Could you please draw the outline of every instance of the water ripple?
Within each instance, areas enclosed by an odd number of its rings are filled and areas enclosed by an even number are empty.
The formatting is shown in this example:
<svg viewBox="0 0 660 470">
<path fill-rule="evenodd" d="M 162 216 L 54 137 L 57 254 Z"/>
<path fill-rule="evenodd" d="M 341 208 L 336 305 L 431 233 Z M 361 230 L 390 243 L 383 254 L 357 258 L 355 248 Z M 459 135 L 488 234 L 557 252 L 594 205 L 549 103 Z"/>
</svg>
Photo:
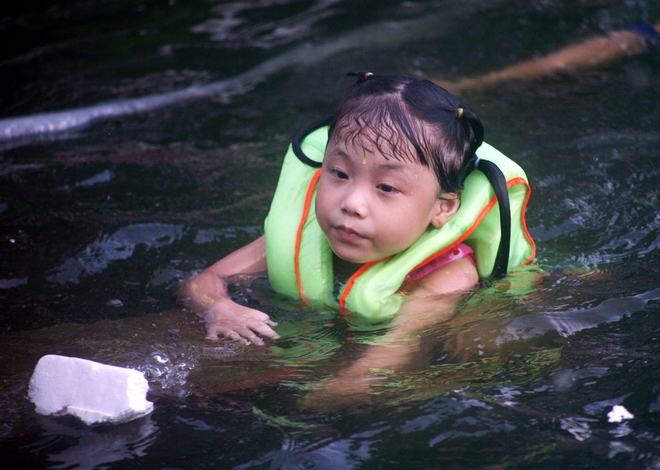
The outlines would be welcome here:
<svg viewBox="0 0 660 470">
<path fill-rule="evenodd" d="M 79 278 L 83 275 L 95 274 L 103 271 L 112 261 L 129 259 L 138 245 L 144 245 L 148 248 L 158 248 L 172 243 L 183 236 L 183 226 L 157 223 L 148 224 L 136 224 L 125 227 L 112 234 L 104 236 L 90 244 L 81 252 L 73 257 L 68 259 L 61 265 L 55 268 L 45 277 L 49 281 L 61 284 L 70 283 L 80 283 Z"/>
</svg>

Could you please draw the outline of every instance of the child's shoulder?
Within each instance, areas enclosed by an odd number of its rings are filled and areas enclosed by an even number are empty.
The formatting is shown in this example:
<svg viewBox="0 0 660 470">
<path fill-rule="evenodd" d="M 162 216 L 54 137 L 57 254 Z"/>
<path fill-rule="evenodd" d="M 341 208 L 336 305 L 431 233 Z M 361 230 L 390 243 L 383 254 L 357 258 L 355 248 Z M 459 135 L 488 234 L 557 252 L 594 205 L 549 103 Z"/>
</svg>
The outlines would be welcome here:
<svg viewBox="0 0 660 470">
<path fill-rule="evenodd" d="M 461 244 L 456 247 L 444 253 L 425 265 L 413 271 L 407 275 L 404 284 L 407 288 L 417 289 L 422 288 L 438 293 L 447 293 L 468 290 L 479 282 L 473 250 L 467 245 Z"/>
</svg>

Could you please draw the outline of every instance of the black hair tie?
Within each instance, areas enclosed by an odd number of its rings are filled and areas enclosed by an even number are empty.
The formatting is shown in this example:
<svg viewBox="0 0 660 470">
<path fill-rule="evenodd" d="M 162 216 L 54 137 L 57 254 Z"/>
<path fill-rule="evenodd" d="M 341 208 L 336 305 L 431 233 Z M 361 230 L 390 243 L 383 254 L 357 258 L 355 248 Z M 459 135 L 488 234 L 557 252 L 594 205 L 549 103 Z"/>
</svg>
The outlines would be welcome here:
<svg viewBox="0 0 660 470">
<path fill-rule="evenodd" d="M 342 76 L 341 76 L 335 85 L 334 90 L 335 92 L 338 91 L 344 82 L 348 77 L 356 77 L 358 78 L 353 86 L 354 87 L 364 83 L 370 79 L 374 77 L 374 74 L 370 72 L 349 72 Z"/>
<path fill-rule="evenodd" d="M 374 77 L 374 74 L 371 72 L 350 72 L 345 75 L 348 76 L 353 76 L 358 77 L 356 84 L 361 84 Z"/>
</svg>

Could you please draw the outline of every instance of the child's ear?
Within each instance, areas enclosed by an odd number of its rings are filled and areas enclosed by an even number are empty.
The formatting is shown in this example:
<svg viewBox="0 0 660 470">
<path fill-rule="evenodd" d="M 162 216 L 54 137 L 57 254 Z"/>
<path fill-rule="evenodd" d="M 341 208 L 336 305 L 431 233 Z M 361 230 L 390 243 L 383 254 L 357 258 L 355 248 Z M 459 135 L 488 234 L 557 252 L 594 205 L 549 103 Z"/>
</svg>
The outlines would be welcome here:
<svg viewBox="0 0 660 470">
<path fill-rule="evenodd" d="M 431 220 L 431 224 L 436 228 L 440 228 L 455 215 L 460 206 L 460 194 L 444 194 L 442 199 L 438 199 L 436 203 L 435 212 Z"/>
</svg>

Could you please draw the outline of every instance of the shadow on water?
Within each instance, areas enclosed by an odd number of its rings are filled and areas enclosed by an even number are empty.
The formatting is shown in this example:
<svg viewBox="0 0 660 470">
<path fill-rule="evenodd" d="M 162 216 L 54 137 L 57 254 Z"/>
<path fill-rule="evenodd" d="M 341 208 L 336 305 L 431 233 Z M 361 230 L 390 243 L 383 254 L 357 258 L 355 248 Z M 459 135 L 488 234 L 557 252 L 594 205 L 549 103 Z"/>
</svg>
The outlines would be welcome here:
<svg viewBox="0 0 660 470">
<path fill-rule="evenodd" d="M 539 247 L 536 263 L 473 293 L 451 319 L 424 332 L 419 353 L 405 371 L 375 371 L 369 393 L 357 398 L 349 392 L 310 405 L 305 399 L 361 354 L 379 333 L 358 333 L 331 312 L 313 314 L 273 293 L 263 278 L 232 287 L 233 298 L 271 314 L 282 338 L 262 348 L 205 340 L 202 321 L 177 307 L 173 294 L 180 281 L 261 234 L 288 139 L 297 128 L 329 112 L 336 98 L 332 88 L 341 72 L 355 70 L 433 76 L 452 81 L 553 52 L 566 44 L 638 23 L 660 21 L 657 2 L 489 1 L 404 2 L 400 1 L 124 2 L 54 2 L 49 8 L 15 4 L 1 20 L 0 118 L 0 452 L 12 468 L 623 468 L 659 467 L 660 355 L 659 214 L 660 73 L 657 51 L 605 66 L 460 93 L 485 123 L 487 140 L 523 165 L 534 189 L 526 221 Z M 45 354 L 63 354 L 141 370 L 149 379 L 153 414 L 123 425 L 87 427 L 69 419 L 38 416 L 26 397 L 29 378 L 38 359 Z M 635 418 L 611 423 L 606 414 L 616 405 L 624 405 Z"/>
</svg>

